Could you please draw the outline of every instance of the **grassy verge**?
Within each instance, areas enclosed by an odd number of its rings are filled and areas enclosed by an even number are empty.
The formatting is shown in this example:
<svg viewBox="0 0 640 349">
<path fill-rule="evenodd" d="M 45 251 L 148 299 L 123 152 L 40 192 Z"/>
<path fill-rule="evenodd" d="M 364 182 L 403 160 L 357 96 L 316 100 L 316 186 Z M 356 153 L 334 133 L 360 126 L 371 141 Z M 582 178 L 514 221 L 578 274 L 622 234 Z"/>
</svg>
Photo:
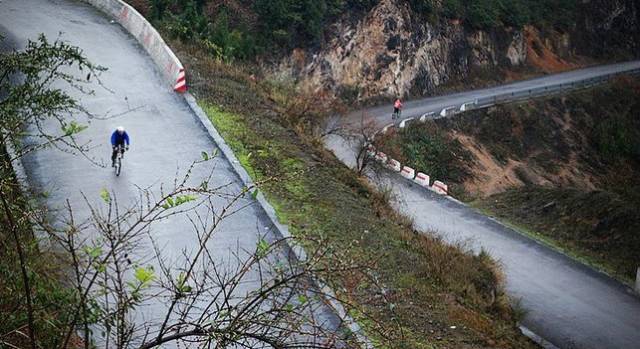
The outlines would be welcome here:
<svg viewBox="0 0 640 349">
<path fill-rule="evenodd" d="M 68 304 L 73 304 L 73 293 L 59 282 L 61 272 L 46 252 L 40 251 L 37 241 L 34 237 L 28 217 L 24 213 L 28 204 L 8 163 L 6 153 L 2 149 L 0 165 L 0 189 L 7 198 L 12 218 L 16 222 L 19 242 L 22 246 L 27 266 L 28 277 L 31 288 L 32 306 L 34 311 L 35 335 L 39 348 L 52 348 L 58 346 L 64 330 L 61 325 L 68 322 Z M 25 348 L 30 347 L 27 331 L 27 305 L 19 258 L 14 237 L 9 227 L 8 216 L 5 210 L 0 210 L 0 315 L 0 348 Z"/>
<path fill-rule="evenodd" d="M 451 136 L 445 128 L 432 121 L 424 123 L 416 123 L 397 132 L 393 130 L 377 140 L 384 152 L 393 158 L 408 166 L 430 175 L 433 180 L 440 180 L 446 182 L 452 195 L 458 198 L 462 198 L 466 196 L 462 183 L 471 176 L 470 168 L 474 160 L 473 155 L 457 140 Z"/>
<path fill-rule="evenodd" d="M 324 276 L 328 284 L 353 305 L 350 310 L 380 347 L 399 348 L 465 347 L 476 348 L 491 346 L 520 348 L 533 347 L 532 343 L 520 334 L 516 326 L 517 318 L 503 292 L 501 277 L 495 263 L 486 254 L 474 255 L 459 247 L 448 245 L 429 235 L 420 234 L 412 230 L 410 221 L 394 213 L 384 196 L 376 192 L 323 148 L 320 143 L 288 125 L 267 96 L 271 83 L 250 78 L 251 68 L 225 65 L 211 59 L 194 48 L 173 43 L 193 74 L 192 81 L 200 104 L 251 175 L 258 179 L 276 177 L 278 181 L 261 187 L 267 198 L 276 209 L 280 220 L 289 226 L 294 236 L 309 238 L 311 244 L 317 243 L 364 267 L 360 270 Z"/>
</svg>

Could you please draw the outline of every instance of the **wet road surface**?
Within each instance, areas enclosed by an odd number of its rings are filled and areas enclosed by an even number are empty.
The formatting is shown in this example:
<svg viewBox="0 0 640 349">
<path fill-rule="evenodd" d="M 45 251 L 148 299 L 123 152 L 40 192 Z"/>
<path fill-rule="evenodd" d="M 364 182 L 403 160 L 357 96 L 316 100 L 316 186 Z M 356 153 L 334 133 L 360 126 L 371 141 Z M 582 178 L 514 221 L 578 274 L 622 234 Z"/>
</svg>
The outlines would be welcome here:
<svg viewBox="0 0 640 349">
<path fill-rule="evenodd" d="M 611 74 L 630 71 L 640 69 L 640 60 L 597 66 L 544 76 L 493 87 L 419 99 L 406 101 L 402 111 L 402 119 L 419 117 L 423 114 L 433 112 L 437 115 L 444 108 L 454 106 L 459 108 L 461 104 L 473 102 L 479 99 L 488 98 L 505 94 L 516 94 L 538 89 L 558 87 L 562 85 L 567 89 L 572 89 L 571 84 Z M 391 116 L 393 109 L 391 104 L 352 112 L 348 117 L 349 122 L 360 121 L 364 112 L 367 118 L 374 119 L 380 127 L 392 123 Z"/>
<path fill-rule="evenodd" d="M 35 152 L 23 159 L 29 185 L 48 193 L 44 203 L 52 210 L 60 209 L 68 198 L 78 221 L 89 216 L 90 212 L 81 195 L 86 195 L 92 204 L 100 204 L 100 190 L 106 189 L 114 192 L 122 206 L 133 204 L 139 195 L 138 188 L 152 187 L 156 194 L 161 183 L 170 188 L 176 176 L 181 177 L 193 161 L 201 160 L 201 152 L 214 152 L 216 145 L 181 97 L 173 92 L 142 47 L 117 24 L 92 7 L 80 1 L 62 0 L 2 0 L 0 4 L 0 33 L 20 48 L 43 32 L 52 41 L 59 38 L 81 48 L 91 62 L 109 69 L 100 76 L 107 90 L 95 85 L 95 96 L 86 96 L 70 90 L 70 94 L 81 99 L 83 106 L 96 115 L 121 115 L 107 120 L 83 118 L 79 121 L 89 128 L 78 135 L 80 142 L 92 142 L 88 155 L 109 164 L 111 149 L 108 137 L 119 124 L 126 128 L 131 138 L 131 149 L 124 157 L 122 174 L 116 178 L 111 168 L 97 166 L 79 156 L 51 149 Z M 241 209 L 225 219 L 207 246 L 210 253 L 218 258 L 221 263 L 235 263 L 234 252 L 246 257 L 246 251 L 254 251 L 259 240 L 263 235 L 269 240 L 280 238 L 260 206 L 249 197 L 240 200 L 232 206 L 232 210 Z M 179 260 L 183 251 L 193 251 L 200 245 L 196 234 L 191 232 L 189 221 L 185 215 L 178 215 L 152 226 L 153 236 L 168 260 Z M 224 191 L 232 195 L 240 192 L 243 186 L 225 157 L 220 157 L 196 168 L 188 182 L 196 185 L 213 173 L 210 186 L 230 184 Z M 145 308 L 144 319 L 152 319 L 164 313 L 164 305 L 159 302 Z M 237 292 L 245 292 L 255 289 L 259 283 L 255 275 L 240 286 Z M 219 197 L 214 204 L 219 208 L 228 203 L 231 198 Z M 332 322 L 336 320 L 327 314 L 317 314 Z"/>
<path fill-rule="evenodd" d="M 505 271 L 507 292 L 515 299 L 519 300 L 527 312 L 522 324 L 527 328 L 553 345 L 562 348 L 615 349 L 620 348 L 640 348 L 640 298 L 628 287 L 611 278 L 569 258 L 520 234 L 460 203 L 448 199 L 418 186 L 396 174 L 384 173 L 370 177 L 372 181 L 381 188 L 390 188 L 394 196 L 394 206 L 400 212 L 414 219 L 416 229 L 420 231 L 433 231 L 451 243 L 464 242 L 475 251 L 486 250 L 501 263 Z M 640 60 L 564 73 L 492 88 L 422 99 L 405 103 L 403 118 L 414 117 L 433 111 L 437 113 L 443 108 L 506 92 L 586 79 L 603 74 L 640 68 Z M 336 134 L 325 138 L 325 145 L 348 166 L 355 167 L 355 146 Z M 390 107 L 384 106 L 354 112 L 349 115 L 345 124 L 358 125 L 363 115 L 374 120 L 378 128 L 390 123 Z"/>
</svg>

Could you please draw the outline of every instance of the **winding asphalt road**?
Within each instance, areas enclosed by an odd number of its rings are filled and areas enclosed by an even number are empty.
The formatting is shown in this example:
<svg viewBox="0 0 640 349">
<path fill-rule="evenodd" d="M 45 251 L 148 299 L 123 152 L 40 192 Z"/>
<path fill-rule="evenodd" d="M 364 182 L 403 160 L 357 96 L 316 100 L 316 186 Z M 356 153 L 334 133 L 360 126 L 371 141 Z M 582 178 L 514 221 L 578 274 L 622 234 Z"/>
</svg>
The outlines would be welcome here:
<svg viewBox="0 0 640 349">
<path fill-rule="evenodd" d="M 123 115 L 109 119 L 80 119 L 90 127 L 79 135 L 81 141 L 91 141 L 90 156 L 109 164 L 110 151 L 109 136 L 118 124 L 125 126 L 132 139 L 131 149 L 124 158 L 123 174 L 117 178 L 110 167 L 105 168 L 94 165 L 81 157 L 51 149 L 35 152 L 23 159 L 29 185 L 49 193 L 44 202 L 52 210 L 62 207 L 67 198 L 74 208 L 74 215 L 78 221 L 91 215 L 82 197 L 83 192 L 92 204 L 100 204 L 99 193 L 103 188 L 115 192 L 122 206 L 129 206 L 139 199 L 139 188 L 152 188 L 156 194 L 161 184 L 171 187 L 175 177 L 183 174 L 193 161 L 200 159 L 202 151 L 211 152 L 218 148 L 181 96 L 173 92 L 141 46 L 117 24 L 112 23 L 105 15 L 83 2 L 68 0 L 1 0 L 0 5 L 0 33 L 20 48 L 43 32 L 52 41 L 59 38 L 81 48 L 90 61 L 109 68 L 100 78 L 108 90 L 95 86 L 95 95 L 89 96 L 70 91 L 91 112 L 97 115 Z M 210 253 L 222 263 L 235 263 L 234 252 L 246 257 L 245 251 L 254 251 L 260 238 L 265 236 L 268 241 L 280 238 L 262 208 L 248 198 L 240 200 L 232 206 L 231 211 L 239 210 L 224 220 L 207 247 Z M 182 251 L 192 251 L 200 245 L 195 233 L 190 233 L 190 224 L 186 215 L 178 215 L 152 226 L 153 235 L 168 261 L 182 260 Z M 241 182 L 227 160 L 223 156 L 196 168 L 188 183 L 198 184 L 212 173 L 211 184 L 221 185 L 230 184 L 224 191 L 232 195 L 242 190 Z M 141 316 L 146 320 L 157 319 L 166 309 L 161 299 L 146 308 Z M 239 293 L 255 289 L 259 285 L 258 274 L 252 274 L 239 288 Z M 215 199 L 214 205 L 219 208 L 232 200 L 225 196 Z M 336 319 L 325 313 L 318 315 L 335 325 Z"/>
<path fill-rule="evenodd" d="M 459 107 L 463 104 L 497 96 L 510 94 L 519 95 L 531 90 L 547 89 L 552 90 L 556 88 L 566 90 L 574 88 L 570 85 L 594 78 L 604 77 L 611 74 L 628 72 L 640 69 L 640 60 L 626 62 L 574 70 L 562 73 L 549 75 L 537 78 L 515 82 L 499 86 L 462 92 L 441 96 L 418 99 L 405 102 L 401 119 L 416 118 L 426 113 L 435 112 L 436 117 L 441 110 L 452 106 Z M 391 115 L 393 108 L 389 105 L 352 112 L 347 119 L 349 123 L 359 122 L 364 114 L 367 119 L 375 120 L 378 126 L 382 127 L 391 123 Z"/>
<path fill-rule="evenodd" d="M 83 97 L 84 104 L 91 112 L 117 114 L 133 107 L 138 109 L 111 120 L 85 120 L 91 127 L 81 135 L 86 140 L 93 140 L 92 155 L 107 161 L 109 151 L 108 136 L 115 126 L 122 124 L 130 130 L 133 142 L 132 151 L 126 156 L 123 176 L 116 178 L 109 169 L 101 168 L 70 154 L 47 150 L 35 153 L 24 160 L 30 184 L 50 193 L 45 202 L 50 208 L 60 207 L 65 199 L 69 198 L 79 217 L 90 214 L 82 203 L 82 192 L 95 202 L 99 202 L 98 194 L 102 188 L 113 189 L 121 200 L 136 200 L 138 187 L 171 183 L 178 169 L 184 169 L 204 151 L 212 151 L 216 146 L 181 98 L 173 93 L 141 47 L 118 26 L 89 6 L 76 1 L 64 0 L 2 0 L 0 4 L 0 32 L 10 37 L 22 47 L 28 39 L 44 33 L 52 39 L 58 36 L 80 47 L 92 61 L 110 68 L 101 78 L 113 93 L 98 88 L 95 96 Z M 508 292 L 521 299 L 528 313 L 524 321 L 526 326 L 552 343 L 563 348 L 640 348 L 640 301 L 627 288 L 611 279 L 528 239 L 462 205 L 425 191 L 395 177 L 380 178 L 378 183 L 391 186 L 398 197 L 397 207 L 415 218 L 417 229 L 437 231 L 450 241 L 466 240 L 475 249 L 485 248 L 501 261 L 506 271 Z M 250 205 L 229 218 L 209 246 L 211 251 L 224 255 L 239 249 L 253 250 L 261 234 L 268 234 L 273 229 L 261 208 Z M 488 89 L 406 103 L 404 116 L 409 117 L 476 99 L 509 88 L 531 88 L 532 84 L 551 83 L 556 79 L 580 79 L 587 76 L 624 68 L 624 65 L 594 68 Z M 183 249 L 190 249 L 197 245 L 197 238 L 184 233 L 185 217 L 177 217 L 163 223 L 155 229 L 156 237 L 170 258 L 179 257 Z M 220 183 L 232 183 L 229 192 L 240 191 L 239 181 L 226 159 L 215 159 L 214 180 Z M 339 139 L 332 139 L 327 143 L 347 164 L 352 155 L 350 146 Z M 387 107 L 367 111 L 383 124 L 390 114 Z M 212 168 L 195 171 L 192 178 L 195 183 L 207 175 Z M 162 308 L 150 309 L 150 318 Z M 639 61 L 626 64 L 640 68 Z"/>
<path fill-rule="evenodd" d="M 371 175 L 371 179 L 378 187 L 391 189 L 394 195 L 394 205 L 396 209 L 414 219 L 415 228 L 420 231 L 432 231 L 453 243 L 463 242 L 475 251 L 485 250 L 499 260 L 505 271 L 507 292 L 528 311 L 521 325 L 544 339 L 545 345 L 552 347 L 598 349 L 640 349 L 640 298 L 628 287 L 611 278 L 530 239 L 458 202 L 441 196 L 418 186 L 396 174 L 380 173 Z M 422 99 L 405 103 L 403 118 L 417 117 L 430 112 L 439 113 L 443 108 L 460 105 L 477 99 L 542 87 L 569 83 L 618 72 L 624 72 L 640 68 L 640 61 L 589 68 L 523 81 L 502 86 Z M 325 145 L 348 166 L 355 167 L 355 145 L 338 135 L 330 135 L 325 140 Z M 374 121 L 378 128 L 390 123 L 390 108 L 386 106 L 351 113 L 344 124 L 358 125 L 363 117 Z"/>
</svg>

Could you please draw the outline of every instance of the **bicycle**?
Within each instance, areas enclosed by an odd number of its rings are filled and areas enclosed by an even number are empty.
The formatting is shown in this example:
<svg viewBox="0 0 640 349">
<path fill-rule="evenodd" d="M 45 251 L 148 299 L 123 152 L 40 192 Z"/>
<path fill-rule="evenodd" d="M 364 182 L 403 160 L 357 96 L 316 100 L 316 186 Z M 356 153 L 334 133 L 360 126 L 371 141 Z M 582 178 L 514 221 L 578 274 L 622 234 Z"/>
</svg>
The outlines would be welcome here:
<svg viewBox="0 0 640 349">
<path fill-rule="evenodd" d="M 124 155 L 125 147 L 119 145 L 116 149 L 116 157 L 114 163 L 114 169 L 116 176 L 119 176 L 121 172 L 122 166 L 122 159 Z"/>
</svg>

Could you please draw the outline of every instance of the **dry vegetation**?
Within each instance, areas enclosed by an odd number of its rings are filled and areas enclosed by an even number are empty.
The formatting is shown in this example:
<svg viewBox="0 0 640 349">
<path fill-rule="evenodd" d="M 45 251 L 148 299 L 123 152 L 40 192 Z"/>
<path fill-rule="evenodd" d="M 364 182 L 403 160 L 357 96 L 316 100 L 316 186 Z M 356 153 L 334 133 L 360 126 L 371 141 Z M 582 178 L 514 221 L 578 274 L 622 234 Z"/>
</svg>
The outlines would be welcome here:
<svg viewBox="0 0 640 349">
<path fill-rule="evenodd" d="M 532 343 L 520 334 L 516 326 L 517 319 L 503 290 L 499 268 L 486 254 L 473 255 L 462 246 L 450 246 L 435 238 L 412 230 L 410 221 L 396 214 L 388 204 L 388 197 L 376 192 L 354 173 L 323 149 L 303 115 L 297 119 L 290 117 L 301 113 L 287 113 L 288 108 L 277 103 L 282 93 L 293 94 L 304 100 L 310 96 L 299 95 L 284 84 L 266 80 L 250 67 L 230 66 L 210 58 L 197 49 L 174 41 L 173 46 L 192 73 L 193 89 L 201 104 L 250 174 L 258 179 L 267 176 L 282 178 L 276 185 L 267 185 L 262 188 L 283 223 L 288 224 L 295 236 L 308 237 L 341 254 L 343 258 L 368 267 L 332 275 L 326 281 L 346 299 L 351 300 L 350 312 L 366 329 L 374 340 L 383 347 L 406 348 L 457 347 L 480 348 L 496 346 L 518 348 L 534 347 Z M 312 113 L 323 110 L 322 103 Z M 306 102 L 301 105 L 318 105 Z"/>
<path fill-rule="evenodd" d="M 625 281 L 631 280 L 640 261 L 637 228 L 640 224 L 640 202 L 636 194 L 639 187 L 640 125 L 638 115 L 640 95 L 640 84 L 630 79 L 623 78 L 610 85 L 559 97 L 481 110 L 417 126 L 400 133 L 387 143 L 391 153 L 414 167 L 444 179 L 451 184 L 455 195 L 468 201 L 478 200 L 475 204 L 508 221 L 533 232 L 573 254 L 599 266 Z"/>
</svg>

